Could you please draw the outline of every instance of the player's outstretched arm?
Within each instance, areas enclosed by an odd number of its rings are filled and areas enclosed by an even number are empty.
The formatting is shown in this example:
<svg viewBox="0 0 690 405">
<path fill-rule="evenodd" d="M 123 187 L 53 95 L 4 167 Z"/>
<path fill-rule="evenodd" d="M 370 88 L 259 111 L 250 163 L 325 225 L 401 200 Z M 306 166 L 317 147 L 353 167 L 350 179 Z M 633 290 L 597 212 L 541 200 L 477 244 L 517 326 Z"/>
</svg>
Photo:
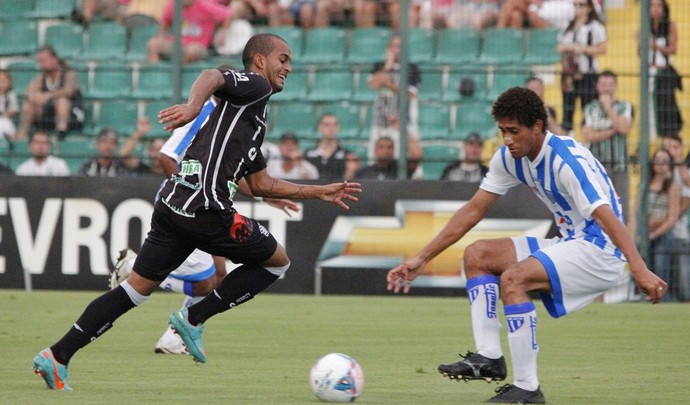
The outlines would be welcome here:
<svg viewBox="0 0 690 405">
<path fill-rule="evenodd" d="M 166 131 L 171 131 L 184 125 L 196 118 L 204 105 L 211 95 L 223 87 L 224 83 L 223 73 L 216 69 L 204 69 L 197 78 L 191 87 L 189 96 L 186 104 L 178 104 L 164 109 L 159 112 L 158 117 L 159 123 L 163 125 Z"/>
<path fill-rule="evenodd" d="M 615 215 L 609 205 L 602 205 L 595 210 L 592 215 L 597 222 L 627 259 L 631 273 L 640 291 L 647 295 L 646 300 L 657 304 L 668 288 L 666 283 L 648 269 L 627 230 L 625 226 Z"/>
<path fill-rule="evenodd" d="M 344 209 L 349 209 L 346 201 L 358 201 L 358 199 L 354 194 L 362 193 L 361 184 L 347 181 L 322 185 L 315 185 L 299 184 L 276 178 L 269 176 L 265 169 L 245 177 L 248 184 L 254 196 L 269 198 L 310 199 L 319 199 L 337 204 Z"/>
</svg>

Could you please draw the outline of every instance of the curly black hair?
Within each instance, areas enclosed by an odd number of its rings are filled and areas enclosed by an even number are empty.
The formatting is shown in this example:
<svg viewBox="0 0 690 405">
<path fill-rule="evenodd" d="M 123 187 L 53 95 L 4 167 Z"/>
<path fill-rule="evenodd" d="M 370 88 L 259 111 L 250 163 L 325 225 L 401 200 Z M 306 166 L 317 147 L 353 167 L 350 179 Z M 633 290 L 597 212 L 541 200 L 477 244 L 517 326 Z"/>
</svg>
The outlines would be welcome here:
<svg viewBox="0 0 690 405">
<path fill-rule="evenodd" d="M 493 105 L 492 110 L 492 115 L 495 121 L 503 119 L 513 119 L 522 125 L 529 127 L 533 127 L 538 120 L 542 121 L 544 132 L 548 124 L 548 120 L 544 103 L 538 95 L 532 90 L 522 87 L 517 86 L 509 89 L 500 95 Z"/>
</svg>

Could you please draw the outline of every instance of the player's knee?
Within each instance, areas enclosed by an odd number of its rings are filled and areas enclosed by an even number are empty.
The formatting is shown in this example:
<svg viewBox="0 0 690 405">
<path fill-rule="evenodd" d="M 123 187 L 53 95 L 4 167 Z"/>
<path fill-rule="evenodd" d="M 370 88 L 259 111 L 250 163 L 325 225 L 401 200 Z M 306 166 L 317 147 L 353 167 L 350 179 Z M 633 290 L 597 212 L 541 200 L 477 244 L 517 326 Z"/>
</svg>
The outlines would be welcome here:
<svg viewBox="0 0 690 405">
<path fill-rule="evenodd" d="M 290 264 L 289 260 L 286 265 L 280 266 L 268 266 L 264 267 L 266 270 L 275 275 L 279 277 L 283 275 L 288 269 L 290 265 Z"/>
<path fill-rule="evenodd" d="M 512 266 L 501 274 L 500 281 L 500 290 L 503 297 L 519 293 L 521 294 L 525 292 L 525 278 L 522 276 L 523 272 L 519 271 L 518 267 Z"/>
<path fill-rule="evenodd" d="M 463 257 L 464 270 L 465 270 L 467 278 L 470 278 L 477 275 L 486 273 L 485 268 L 490 257 L 489 244 L 482 240 L 480 240 L 471 244 L 465 249 Z"/>
</svg>

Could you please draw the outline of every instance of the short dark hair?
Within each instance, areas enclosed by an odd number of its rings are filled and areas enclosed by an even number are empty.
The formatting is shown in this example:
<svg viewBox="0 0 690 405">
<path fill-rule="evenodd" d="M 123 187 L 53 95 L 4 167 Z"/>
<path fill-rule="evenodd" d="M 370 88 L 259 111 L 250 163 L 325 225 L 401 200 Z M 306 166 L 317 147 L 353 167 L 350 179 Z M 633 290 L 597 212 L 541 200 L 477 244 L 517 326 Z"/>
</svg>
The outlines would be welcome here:
<svg viewBox="0 0 690 405">
<path fill-rule="evenodd" d="M 599 75 L 600 79 L 602 77 L 610 77 L 617 81 L 617 75 L 611 70 L 603 70 Z"/>
<path fill-rule="evenodd" d="M 498 97 L 492 108 L 492 115 L 495 121 L 502 119 L 515 119 L 519 123 L 528 127 L 534 126 L 537 120 L 543 121 L 543 131 L 545 131 L 548 125 L 548 121 L 544 104 L 540 97 L 536 93 L 529 89 L 524 87 L 516 86 L 507 90 Z"/>
<path fill-rule="evenodd" d="M 256 54 L 267 55 L 273 51 L 274 47 L 273 39 L 276 38 L 283 42 L 287 43 L 283 38 L 277 35 L 269 33 L 261 33 L 251 37 L 245 46 L 242 55 L 243 64 L 245 69 L 249 69 L 252 64 L 253 59 Z"/>
</svg>

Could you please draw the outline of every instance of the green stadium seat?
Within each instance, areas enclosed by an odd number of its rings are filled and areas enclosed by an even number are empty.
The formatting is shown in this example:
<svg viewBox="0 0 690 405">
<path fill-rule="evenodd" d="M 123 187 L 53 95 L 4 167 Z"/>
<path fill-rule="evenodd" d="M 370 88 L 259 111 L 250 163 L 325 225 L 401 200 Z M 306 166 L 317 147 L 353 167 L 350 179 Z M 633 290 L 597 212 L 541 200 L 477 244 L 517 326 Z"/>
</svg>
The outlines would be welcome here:
<svg viewBox="0 0 690 405">
<path fill-rule="evenodd" d="M 488 29 L 484 31 L 481 52 L 479 58 L 479 62 L 485 64 L 498 64 L 496 65 L 521 63 L 523 59 L 524 49 L 524 31 L 520 29 Z"/>
<path fill-rule="evenodd" d="M 38 38 L 37 22 L 19 19 L 17 20 L 0 22 L 0 38 L 5 39 L 0 42 L 0 56 L 27 55 L 33 54 L 37 50 Z"/>
<path fill-rule="evenodd" d="M 421 141 L 432 140 L 440 140 L 447 139 L 450 135 L 450 108 L 448 104 L 433 103 L 431 104 L 419 104 L 419 111 L 418 123 L 419 131 L 419 137 Z"/>
<path fill-rule="evenodd" d="M 433 62 L 437 64 L 457 66 L 461 64 L 476 62 L 480 52 L 481 46 L 481 33 L 476 30 L 468 28 L 461 28 L 459 29 L 450 29 L 440 30 L 438 35 L 438 48 Z"/>
<path fill-rule="evenodd" d="M 422 161 L 422 165 L 424 173 L 424 179 L 429 180 L 438 180 L 440 179 L 444 169 L 447 165 L 459 159 L 460 148 L 451 144 L 436 144 L 423 146 L 424 155 Z"/>
<path fill-rule="evenodd" d="M 409 35 L 408 58 L 411 63 L 417 63 L 421 65 L 426 65 L 432 61 L 435 53 L 436 35 L 434 31 L 420 28 L 414 28 L 409 31 Z M 383 54 L 379 56 L 382 60 Z"/>
<path fill-rule="evenodd" d="M 462 69 L 454 70 L 449 73 L 448 84 L 443 100 L 453 102 L 460 102 L 485 100 L 487 97 L 487 74 L 486 70 L 479 66 Z M 460 84 L 462 80 L 467 78 L 470 79 L 474 82 L 474 93 L 470 96 L 464 96 L 460 94 Z"/>
<path fill-rule="evenodd" d="M 81 57 L 88 60 L 106 60 L 111 61 L 120 59 L 124 59 L 127 48 L 127 30 L 123 25 L 113 22 L 95 22 L 90 25 L 86 33 L 86 42 Z"/>
<path fill-rule="evenodd" d="M 45 45 L 51 46 L 56 52 L 58 56 L 64 59 L 70 59 L 79 58 L 83 50 L 83 27 L 75 23 L 58 23 L 47 27 L 45 31 Z"/>
<path fill-rule="evenodd" d="M 321 102 L 328 101 L 350 100 L 353 96 L 354 80 L 353 72 L 338 70 L 334 71 L 326 70 L 318 70 L 315 75 L 313 86 L 307 96 L 308 100 Z"/>
<path fill-rule="evenodd" d="M 114 64 L 107 63 L 97 65 L 94 69 L 93 81 L 84 95 L 90 98 L 115 98 L 130 97 L 132 92 L 132 70 L 130 66 L 126 64 Z"/>
<path fill-rule="evenodd" d="M 333 114 L 338 117 L 340 130 L 338 137 L 342 139 L 360 139 L 361 132 L 361 105 L 348 102 L 343 102 L 339 103 L 330 103 L 321 105 L 319 115 L 327 113 Z"/>
<path fill-rule="evenodd" d="M 271 101 L 285 101 L 302 100 L 306 99 L 309 87 L 309 72 L 305 70 L 293 70 L 288 76 L 282 91 L 271 96 Z"/>
<path fill-rule="evenodd" d="M 297 60 L 295 61 L 300 64 L 299 57 L 302 55 L 304 47 L 304 32 L 301 28 L 293 26 L 280 26 L 278 27 L 266 27 L 264 32 L 274 34 L 280 36 L 287 42 L 290 47 L 293 60 Z"/>
<path fill-rule="evenodd" d="M 158 113 L 163 109 L 171 106 L 172 104 L 168 101 L 153 101 L 144 103 L 144 116 L 149 119 L 152 125 L 151 130 L 146 134 L 146 138 L 166 138 L 170 136 L 169 132 L 163 129 L 163 127 L 158 121 Z"/>
<path fill-rule="evenodd" d="M 36 62 L 34 59 L 11 62 L 7 68 L 12 77 L 13 85 L 13 89 L 18 96 L 22 96 L 25 89 L 29 84 L 40 72 Z"/>
<path fill-rule="evenodd" d="M 421 75 L 421 84 L 419 90 L 419 100 L 424 101 L 434 101 L 441 100 L 444 92 L 444 72 L 439 70 L 422 70 Z"/>
<path fill-rule="evenodd" d="M 465 139 L 470 132 L 476 132 L 484 139 L 490 139 L 495 137 L 497 133 L 496 125 L 491 114 L 492 103 L 488 102 L 479 102 L 475 103 L 462 103 L 457 106 L 456 115 L 456 122 L 455 129 L 453 133 L 453 139 L 461 140 Z"/>
<path fill-rule="evenodd" d="M 25 14 L 33 10 L 34 8 L 34 0 L 23 0 L 19 1 L 15 0 L 0 0 L 0 21 L 15 21 L 23 19 Z"/>
<path fill-rule="evenodd" d="M 374 28 L 364 28 L 352 29 L 350 32 L 350 38 L 347 55 L 344 61 L 349 64 L 372 65 L 376 62 L 382 60 L 391 36 L 390 29 L 382 27 L 376 27 Z"/>
<path fill-rule="evenodd" d="M 368 78 L 370 74 L 370 69 L 364 69 L 357 72 L 355 82 L 356 82 L 355 89 L 355 93 L 353 97 L 354 101 L 370 103 L 376 99 L 377 95 L 376 91 L 368 86 Z"/>
<path fill-rule="evenodd" d="M 544 29 L 533 29 L 528 31 L 527 45 L 525 50 L 524 63 L 529 64 L 555 64 L 560 62 L 560 55 L 556 50 L 560 29 L 546 28 Z"/>
<path fill-rule="evenodd" d="M 518 86 L 523 86 L 526 80 L 530 75 L 528 71 L 509 69 L 498 69 L 493 72 L 493 78 L 491 86 L 488 92 L 488 100 L 494 100 L 503 92 L 511 87 Z"/>
<path fill-rule="evenodd" d="M 342 142 L 342 147 L 355 154 L 359 157 L 362 166 L 368 165 L 368 147 L 367 143 L 359 142 Z"/>
<path fill-rule="evenodd" d="M 162 63 L 160 64 L 143 65 L 139 68 L 138 75 L 138 79 L 132 93 L 133 97 L 139 99 L 171 99 L 173 96 L 173 82 L 172 67 L 168 64 Z"/>
<path fill-rule="evenodd" d="M 313 104 L 308 102 L 293 102 L 287 103 L 275 104 L 271 112 L 272 119 L 269 120 L 269 126 L 268 139 L 275 141 L 285 132 L 294 132 L 300 140 L 307 139 L 315 137 L 316 115 L 316 110 Z"/>
<path fill-rule="evenodd" d="M 28 18 L 45 19 L 65 19 L 70 18 L 76 6 L 76 0 L 35 0 L 33 10 L 27 12 L 23 15 Z"/>
<path fill-rule="evenodd" d="M 301 57 L 292 56 L 298 63 L 311 64 L 324 64 L 341 63 L 344 61 L 347 41 L 347 34 L 345 29 L 336 27 L 325 27 L 321 28 L 313 28 L 305 32 L 305 37 L 304 48 Z"/>
<path fill-rule="evenodd" d="M 147 57 L 147 44 L 149 39 L 157 34 L 161 28 L 156 24 L 143 24 L 130 28 L 127 50 L 125 54 L 125 59 L 129 61 L 145 61 Z"/>
<path fill-rule="evenodd" d="M 138 117 L 138 106 L 136 102 L 120 100 L 104 100 L 99 102 L 93 125 L 90 131 L 91 135 L 96 135 L 102 128 L 114 128 L 120 135 L 128 136 L 134 131 Z"/>
<path fill-rule="evenodd" d="M 56 151 L 56 155 L 65 160 L 70 168 L 70 172 L 74 175 L 78 174 L 83 164 L 88 160 L 97 155 L 97 151 L 95 145 L 95 139 L 83 136 L 72 135 L 60 142 Z"/>
</svg>

